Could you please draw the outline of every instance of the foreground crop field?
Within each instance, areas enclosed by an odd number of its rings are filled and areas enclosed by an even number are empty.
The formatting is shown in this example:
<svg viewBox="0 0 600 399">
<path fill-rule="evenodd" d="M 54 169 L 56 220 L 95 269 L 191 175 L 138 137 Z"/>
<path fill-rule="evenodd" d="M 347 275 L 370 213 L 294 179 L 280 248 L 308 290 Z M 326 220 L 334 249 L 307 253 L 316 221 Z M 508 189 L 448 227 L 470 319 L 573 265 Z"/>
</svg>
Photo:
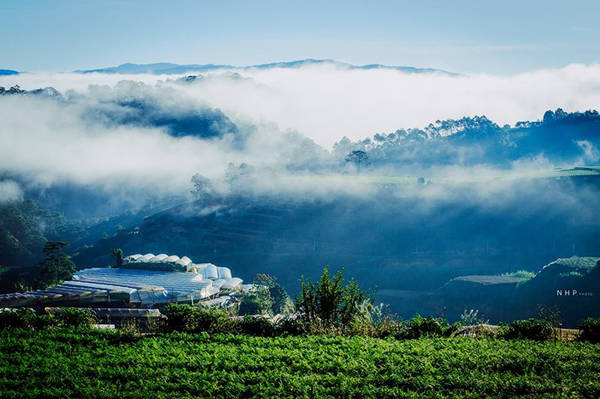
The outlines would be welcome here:
<svg viewBox="0 0 600 399">
<path fill-rule="evenodd" d="M 223 398 L 234 397 L 448 397 L 517 396 L 600 397 L 600 346 L 584 343 L 567 343 L 493 340 L 462 338 L 443 338 L 400 341 L 355 337 L 351 338 L 314 336 L 310 337 L 262 338 L 240 335 L 175 334 L 140 338 L 104 331 L 74 331 L 57 329 L 37 332 L 18 330 L 0 332 L 0 398 L 42 397 L 147 398 L 209 397 Z"/>
</svg>

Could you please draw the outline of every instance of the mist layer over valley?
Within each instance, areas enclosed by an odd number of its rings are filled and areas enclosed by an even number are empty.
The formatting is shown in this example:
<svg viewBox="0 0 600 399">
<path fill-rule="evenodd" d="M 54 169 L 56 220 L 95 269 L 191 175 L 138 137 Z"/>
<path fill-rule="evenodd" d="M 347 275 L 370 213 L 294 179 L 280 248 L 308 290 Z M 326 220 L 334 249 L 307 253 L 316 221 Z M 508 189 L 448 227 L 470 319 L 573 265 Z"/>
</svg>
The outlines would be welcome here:
<svg viewBox="0 0 600 399">
<path fill-rule="evenodd" d="M 577 65 L 507 77 L 457 75 L 433 70 L 411 71 L 383 68 L 364 69 L 328 62 L 297 65 L 209 69 L 198 74 L 117 74 L 111 73 L 19 74 L 0 77 L 0 153 L 1 249 L 7 269 L 2 290 L 9 290 L 8 282 L 34 273 L 46 239 L 71 241 L 69 250 L 79 268 L 109 264 L 111 248 L 122 248 L 126 254 L 150 252 L 185 253 L 195 260 L 228 266 L 248 282 L 257 273 L 272 273 L 291 293 L 298 290 L 301 275 L 316 279 L 325 265 L 342 268 L 366 287 L 377 287 L 380 299 L 401 315 L 448 313 L 450 319 L 462 311 L 459 307 L 487 306 L 488 317 L 497 320 L 528 316 L 538 303 L 530 298 L 521 313 L 507 314 L 474 298 L 470 301 L 453 297 L 452 285 L 462 276 L 501 275 L 520 271 L 537 272 L 557 258 L 598 256 L 600 224 L 600 114 L 600 67 Z M 554 285 L 536 287 L 541 303 L 554 294 Z M 512 290 L 519 280 L 505 279 L 500 291 Z"/>
</svg>

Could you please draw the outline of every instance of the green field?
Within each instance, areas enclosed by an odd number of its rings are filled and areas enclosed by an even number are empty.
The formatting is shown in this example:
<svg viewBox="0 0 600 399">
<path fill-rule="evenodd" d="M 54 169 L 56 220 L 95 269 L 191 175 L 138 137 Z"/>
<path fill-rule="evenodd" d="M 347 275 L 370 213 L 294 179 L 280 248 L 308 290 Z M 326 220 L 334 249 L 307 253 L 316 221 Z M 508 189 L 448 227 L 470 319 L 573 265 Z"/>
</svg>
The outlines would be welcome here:
<svg viewBox="0 0 600 399">
<path fill-rule="evenodd" d="M 573 342 L 539 342 L 515 340 L 456 338 L 431 338 L 401 341 L 356 337 L 327 337 L 323 336 L 263 338 L 242 335 L 174 334 L 142 338 L 117 333 L 98 331 L 53 329 L 42 331 L 9 330 L 0 332 L 0 398 L 41 397 L 126 398 L 235 397 L 339 397 L 479 397 L 492 396 L 563 397 L 567 398 L 600 397 L 600 344 Z"/>
</svg>

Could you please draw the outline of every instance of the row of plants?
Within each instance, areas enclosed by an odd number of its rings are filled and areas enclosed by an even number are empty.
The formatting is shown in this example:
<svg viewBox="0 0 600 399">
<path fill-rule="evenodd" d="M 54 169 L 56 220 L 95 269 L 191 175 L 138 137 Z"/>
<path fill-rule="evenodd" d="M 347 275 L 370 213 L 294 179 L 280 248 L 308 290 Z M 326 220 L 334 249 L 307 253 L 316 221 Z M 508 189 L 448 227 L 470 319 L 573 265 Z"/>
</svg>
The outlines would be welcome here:
<svg viewBox="0 0 600 399">
<path fill-rule="evenodd" d="M 295 315 L 281 318 L 275 321 L 267 317 L 250 316 L 238 317 L 226 311 L 205 309 L 188 305 L 175 305 L 170 305 L 163 311 L 167 317 L 165 331 L 195 333 L 203 332 L 244 334 L 267 337 L 294 335 L 316 335 L 365 336 L 377 338 L 416 339 L 423 337 L 455 337 L 459 336 L 482 337 L 493 337 L 505 339 L 528 339 L 537 341 L 554 340 L 559 339 L 557 328 L 548 320 L 531 318 L 526 320 L 516 320 L 507 325 L 491 326 L 480 323 L 473 323 L 473 312 L 466 312 L 460 322 L 448 323 L 446 319 L 429 316 L 425 317 L 418 315 L 409 320 L 396 320 L 386 317 L 379 319 L 370 318 L 363 315 L 350 319 L 348 323 L 337 326 L 317 318 L 308 321 L 306 317 Z M 596 343 L 600 342 L 600 319 L 588 318 L 581 325 L 578 340 Z"/>
<path fill-rule="evenodd" d="M 273 397 L 316 398 L 439 397 L 600 397 L 600 346 L 581 342 L 539 342 L 524 340 L 492 340 L 425 338 L 411 340 L 379 339 L 361 336 L 294 336 L 267 338 L 241 334 L 169 333 L 152 336 L 131 336 L 109 331 L 56 328 L 33 331 L 18 329 L 0 331 L 0 398 L 44 397 L 49 398 L 82 397 L 107 398 L 172 398 L 207 397 L 216 398 Z"/>
<path fill-rule="evenodd" d="M 373 294 L 364 293 L 355 281 L 344 282 L 342 270 L 331 277 L 326 267 L 317 283 L 303 280 L 300 294 L 293 303 L 283 288 L 270 276 L 258 275 L 255 280 L 255 288 L 243 298 L 237 309 L 212 309 L 182 304 L 170 304 L 161 310 L 167 318 L 167 322 L 146 323 L 146 332 L 181 332 L 236 333 L 271 337 L 283 335 L 359 335 L 382 338 L 413 339 L 421 337 L 482 336 L 491 336 L 509 339 L 531 339 L 541 341 L 557 338 L 557 327 L 561 325 L 556 313 L 543 310 L 540 319 L 516 320 L 508 325 L 490 326 L 480 318 L 477 311 L 464 312 L 460 322 L 450 324 L 443 318 L 415 316 L 412 320 L 397 320 L 380 305 L 376 307 Z M 29 309 L 8 309 L 0 312 L 0 328 L 16 327 L 34 329 L 49 327 L 80 326 L 90 326 L 98 321 L 89 309 L 64 308 L 56 313 L 39 315 Z M 595 342 L 600 342 L 600 319 L 589 319 L 584 321 L 581 327 L 580 339 Z M 127 322 L 126 328 L 134 332 L 138 326 Z M 282 313 L 286 315 L 276 319 L 270 317 Z"/>
<path fill-rule="evenodd" d="M 0 330 L 15 328 L 34 330 L 40 330 L 53 327 L 81 327 L 90 328 L 97 322 L 97 318 L 90 309 L 64 307 L 50 314 L 45 313 L 40 314 L 29 308 L 10 308 L 0 309 Z"/>
</svg>

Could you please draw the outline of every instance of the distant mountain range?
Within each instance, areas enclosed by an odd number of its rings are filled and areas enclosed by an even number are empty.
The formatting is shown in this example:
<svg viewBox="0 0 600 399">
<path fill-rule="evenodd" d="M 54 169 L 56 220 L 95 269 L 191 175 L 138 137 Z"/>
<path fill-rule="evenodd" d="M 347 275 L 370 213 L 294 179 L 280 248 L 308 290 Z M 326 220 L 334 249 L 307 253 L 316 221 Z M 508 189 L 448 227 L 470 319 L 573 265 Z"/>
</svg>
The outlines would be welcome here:
<svg viewBox="0 0 600 399">
<path fill-rule="evenodd" d="M 78 70 L 74 72 L 83 73 L 94 73 L 135 74 L 182 74 L 192 72 L 204 72 L 216 70 L 233 69 L 237 70 L 258 69 L 285 68 L 298 68 L 306 66 L 319 65 L 330 65 L 347 69 L 359 69 L 363 70 L 380 69 L 396 70 L 408 73 L 440 73 L 450 75 L 457 75 L 457 74 L 441 70 L 429 68 L 418 68 L 406 66 L 392 66 L 377 64 L 360 65 L 360 66 L 328 59 L 304 59 L 293 61 L 262 64 L 246 66 L 241 66 L 214 64 L 190 64 L 184 65 L 169 63 L 162 63 L 140 64 L 126 63 L 118 66 L 85 70 Z"/>
<path fill-rule="evenodd" d="M 19 74 L 19 72 L 14 70 L 2 69 L 0 69 L 0 76 L 3 75 L 12 75 Z"/>
</svg>

